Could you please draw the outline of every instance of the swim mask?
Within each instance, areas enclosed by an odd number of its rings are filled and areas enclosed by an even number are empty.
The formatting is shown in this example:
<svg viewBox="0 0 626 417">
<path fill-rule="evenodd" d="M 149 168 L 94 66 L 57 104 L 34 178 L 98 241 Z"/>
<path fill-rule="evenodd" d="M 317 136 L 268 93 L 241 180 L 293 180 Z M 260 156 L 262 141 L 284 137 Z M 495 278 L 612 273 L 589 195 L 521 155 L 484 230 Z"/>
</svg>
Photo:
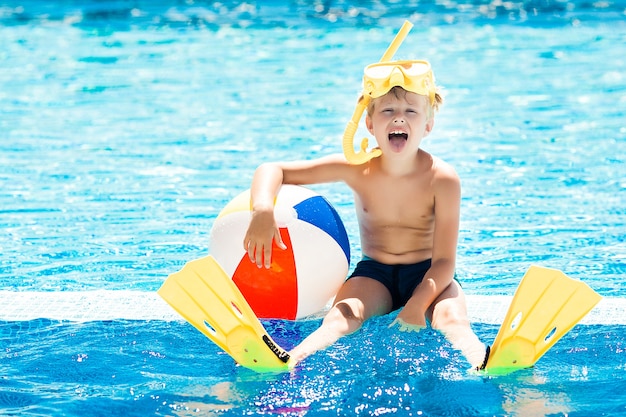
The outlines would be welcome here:
<svg viewBox="0 0 626 417">
<path fill-rule="evenodd" d="M 364 69 L 363 84 L 364 90 L 363 94 L 368 96 L 373 99 L 383 96 L 395 86 L 399 86 L 408 91 L 428 97 L 432 106 L 435 101 L 436 88 L 433 73 L 430 65 L 427 61 L 419 60 L 405 60 L 403 61 L 381 62 L 369 65 Z"/>
</svg>

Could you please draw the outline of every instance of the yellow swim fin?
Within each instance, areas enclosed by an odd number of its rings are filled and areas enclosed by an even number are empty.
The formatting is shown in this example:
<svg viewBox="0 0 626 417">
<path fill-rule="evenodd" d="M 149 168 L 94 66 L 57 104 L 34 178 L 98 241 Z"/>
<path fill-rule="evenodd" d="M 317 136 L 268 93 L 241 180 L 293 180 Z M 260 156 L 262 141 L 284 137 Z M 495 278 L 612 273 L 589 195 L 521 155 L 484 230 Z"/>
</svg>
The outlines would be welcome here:
<svg viewBox="0 0 626 417">
<path fill-rule="evenodd" d="M 158 291 L 159 295 L 190 323 L 232 357 L 235 361 L 243 366 L 258 372 L 280 372 L 288 369 L 289 354 L 277 345 L 270 337 L 235 284 L 211 255 L 187 263 L 180 271 L 170 275 Z"/>
<path fill-rule="evenodd" d="M 489 374 L 507 373 L 519 369 L 533 366 L 542 356 L 551 347 L 576 324 L 603 298 L 583 282 L 569 278 L 562 271 L 532 265 L 522 279 L 516 291 L 511 304 L 494 342 L 485 368 Z"/>
</svg>

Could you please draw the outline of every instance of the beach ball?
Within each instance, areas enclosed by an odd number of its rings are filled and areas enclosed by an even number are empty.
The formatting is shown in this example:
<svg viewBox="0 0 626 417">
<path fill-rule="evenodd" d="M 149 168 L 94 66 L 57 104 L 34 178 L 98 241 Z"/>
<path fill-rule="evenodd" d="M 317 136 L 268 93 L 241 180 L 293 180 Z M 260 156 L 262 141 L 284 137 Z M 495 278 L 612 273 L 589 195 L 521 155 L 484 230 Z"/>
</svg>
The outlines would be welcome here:
<svg viewBox="0 0 626 417">
<path fill-rule="evenodd" d="M 259 318 L 276 318 L 293 320 L 309 316 L 322 310 L 335 295 L 346 278 L 350 262 L 349 243 L 345 228 L 337 212 L 326 199 L 308 188 L 292 185 L 282 185 L 275 203 L 275 217 L 283 241 L 287 247 L 285 251 L 273 244 L 271 268 L 259 268 L 251 261 L 243 247 L 243 241 L 251 218 L 250 205 L 250 190 L 245 191 L 229 202 L 219 214 L 213 225 L 210 236 L 210 253 L 233 280 Z"/>
</svg>

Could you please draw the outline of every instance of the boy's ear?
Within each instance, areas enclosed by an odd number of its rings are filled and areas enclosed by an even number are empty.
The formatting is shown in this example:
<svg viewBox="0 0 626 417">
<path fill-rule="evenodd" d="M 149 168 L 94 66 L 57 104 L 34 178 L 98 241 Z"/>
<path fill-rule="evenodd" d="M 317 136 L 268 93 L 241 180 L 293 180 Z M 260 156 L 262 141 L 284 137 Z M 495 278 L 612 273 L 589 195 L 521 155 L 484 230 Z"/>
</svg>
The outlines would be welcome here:
<svg viewBox="0 0 626 417">
<path fill-rule="evenodd" d="M 365 123 L 368 131 L 373 135 L 374 134 L 373 129 L 373 127 L 371 119 L 369 115 L 366 115 L 365 119 Z"/>
<path fill-rule="evenodd" d="M 426 124 L 425 131 L 425 135 L 423 136 L 427 136 L 432 130 L 434 126 L 434 118 L 432 115 Z"/>
</svg>

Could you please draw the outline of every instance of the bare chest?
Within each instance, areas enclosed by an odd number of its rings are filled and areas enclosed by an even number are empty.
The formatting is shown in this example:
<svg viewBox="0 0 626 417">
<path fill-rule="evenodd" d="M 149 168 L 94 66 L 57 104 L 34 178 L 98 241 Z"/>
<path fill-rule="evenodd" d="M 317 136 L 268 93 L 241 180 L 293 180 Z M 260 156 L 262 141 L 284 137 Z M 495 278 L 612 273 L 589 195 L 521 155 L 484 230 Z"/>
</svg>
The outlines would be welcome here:
<svg viewBox="0 0 626 417">
<path fill-rule="evenodd" d="M 423 230 L 431 228 L 434 218 L 434 194 L 424 181 L 415 180 L 377 181 L 373 180 L 364 191 L 357 193 L 356 200 L 357 213 L 361 221 L 375 227 L 406 228 Z"/>
</svg>

